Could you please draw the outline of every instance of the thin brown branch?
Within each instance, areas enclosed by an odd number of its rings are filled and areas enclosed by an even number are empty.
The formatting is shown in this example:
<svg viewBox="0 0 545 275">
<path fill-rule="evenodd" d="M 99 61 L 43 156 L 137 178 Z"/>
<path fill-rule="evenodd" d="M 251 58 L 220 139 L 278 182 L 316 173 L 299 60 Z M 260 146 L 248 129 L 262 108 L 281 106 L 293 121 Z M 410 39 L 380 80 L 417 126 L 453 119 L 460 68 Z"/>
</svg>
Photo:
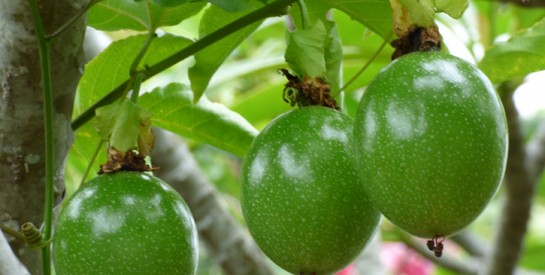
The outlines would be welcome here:
<svg viewBox="0 0 545 275">
<path fill-rule="evenodd" d="M 200 238 L 205 244 L 210 255 L 222 268 L 225 274 L 235 274 L 239 275 L 250 274 L 260 274 L 267 275 L 272 273 L 265 261 L 265 258 L 246 230 L 234 219 L 227 209 L 224 202 L 215 187 L 202 173 L 186 144 L 175 135 L 160 129 L 156 129 L 156 144 L 151 156 L 154 165 L 159 166 L 160 170 L 155 174 L 175 188 L 185 199 L 191 211 L 196 222 Z"/>
<path fill-rule="evenodd" d="M 545 167 L 545 118 L 539 125 L 535 134 L 526 147 L 526 152 L 528 161 L 527 163 L 528 169 L 530 176 L 534 181 L 538 181 Z"/>
<path fill-rule="evenodd" d="M 447 255 L 440 257 L 436 257 L 426 246 L 422 241 L 400 230 L 399 232 L 403 242 L 409 247 L 413 249 L 421 255 L 425 257 L 434 263 L 457 274 L 478 274 L 478 268 L 475 262 L 471 261 L 466 261 L 464 262 L 458 261 Z"/>
<path fill-rule="evenodd" d="M 513 101 L 513 94 L 517 86 L 510 83 L 504 83 L 499 88 L 506 113 L 509 130 L 509 145 L 508 158 L 504 186 L 505 190 L 504 195 L 504 206 L 502 212 L 501 222 L 499 227 L 489 263 L 487 269 L 487 274 L 494 275 L 513 274 L 522 251 L 524 238 L 527 228 L 535 186 L 534 181 L 527 168 L 527 156 L 523 138 L 521 132 L 521 128 L 519 116 Z"/>
<path fill-rule="evenodd" d="M 449 239 L 457 244 L 462 248 L 470 255 L 476 257 L 484 257 L 489 252 L 487 248 L 488 247 L 483 240 L 468 230 L 465 230 L 449 238 Z"/>
</svg>

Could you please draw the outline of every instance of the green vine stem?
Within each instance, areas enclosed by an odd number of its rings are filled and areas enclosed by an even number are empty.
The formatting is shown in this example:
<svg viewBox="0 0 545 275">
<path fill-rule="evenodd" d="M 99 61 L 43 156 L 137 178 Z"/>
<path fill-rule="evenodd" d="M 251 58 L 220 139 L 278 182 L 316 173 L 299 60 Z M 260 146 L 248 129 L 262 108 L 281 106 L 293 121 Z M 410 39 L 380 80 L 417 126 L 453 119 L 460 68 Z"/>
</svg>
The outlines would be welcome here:
<svg viewBox="0 0 545 275">
<path fill-rule="evenodd" d="M 305 3 L 304 0 L 297 0 L 297 4 L 298 4 L 301 16 L 302 24 L 302 29 L 306 29 L 309 25 L 310 27 L 310 20 L 308 15 L 308 11 Z"/>
<path fill-rule="evenodd" d="M 91 0 L 74 16 L 60 27 L 52 33 L 48 35 L 45 35 L 45 39 L 48 41 L 60 35 L 61 34 L 70 27 L 80 18 L 98 1 L 94 0 Z"/>
<path fill-rule="evenodd" d="M 24 241 L 25 239 L 24 235 L 20 232 L 11 228 L 0 223 L 0 227 L 1 231 L 11 236 L 16 238 L 16 239 Z"/>
<path fill-rule="evenodd" d="M 51 237 L 52 231 L 53 203 L 54 195 L 54 149 L 53 116 L 53 107 L 52 88 L 51 69 L 48 40 L 47 40 L 36 0 L 28 0 L 31 8 L 35 28 L 39 51 L 42 77 L 42 89 L 44 101 L 44 117 L 45 139 L 45 188 L 44 211 L 44 221 L 43 238 L 48 241 Z M 43 274 L 47 275 L 51 274 L 51 249 L 48 244 L 41 249 L 42 255 L 42 264 Z"/>
<path fill-rule="evenodd" d="M 354 82 L 371 64 L 378 56 L 382 51 L 386 45 L 389 41 L 393 33 L 389 33 L 391 34 L 385 39 L 381 45 L 373 55 L 361 69 L 343 86 L 332 96 L 336 97 Z"/>
<path fill-rule="evenodd" d="M 136 104 L 138 100 L 139 96 L 140 88 L 142 82 L 145 78 L 145 74 L 141 73 L 138 73 L 135 78 L 131 96 L 130 100 L 134 103 Z"/>
<path fill-rule="evenodd" d="M 141 61 L 145 55 L 150 46 L 153 39 L 157 37 L 156 33 L 152 31 L 150 31 L 146 40 L 144 44 L 133 61 L 133 62 L 130 68 L 130 75 L 133 77 L 137 74 L 138 66 Z"/>
<path fill-rule="evenodd" d="M 168 57 L 156 64 L 144 70 L 145 77 L 143 81 L 161 72 L 218 41 L 244 27 L 263 19 L 274 16 L 279 16 L 285 14 L 285 8 L 298 0 L 278 0 L 250 13 L 232 22 L 202 38 L 194 43 Z M 121 84 L 90 107 L 74 120 L 71 125 L 74 131 L 82 126 L 94 117 L 96 109 L 100 107 L 111 103 L 123 95 L 124 90 L 130 79 Z"/>
<path fill-rule="evenodd" d="M 84 184 L 85 180 L 91 169 L 93 164 L 102 148 L 103 144 L 104 144 L 104 140 L 101 140 L 97 146 L 97 147 L 94 152 L 88 164 L 80 182 L 80 186 Z"/>
</svg>

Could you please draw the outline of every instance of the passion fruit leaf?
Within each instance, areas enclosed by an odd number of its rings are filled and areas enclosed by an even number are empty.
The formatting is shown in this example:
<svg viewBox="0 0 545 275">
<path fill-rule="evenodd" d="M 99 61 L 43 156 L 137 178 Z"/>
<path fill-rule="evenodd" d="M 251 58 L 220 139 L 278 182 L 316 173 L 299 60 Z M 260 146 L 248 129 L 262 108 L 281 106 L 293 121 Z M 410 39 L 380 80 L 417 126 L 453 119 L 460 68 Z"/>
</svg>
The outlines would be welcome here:
<svg viewBox="0 0 545 275">
<path fill-rule="evenodd" d="M 75 107 L 75 116 L 88 108 L 102 97 L 125 81 L 129 79 L 130 73 L 130 66 L 137 55 L 141 47 L 147 38 L 147 35 L 137 35 L 121 40 L 115 41 L 111 45 L 85 66 L 84 73 L 79 83 Z M 182 37 L 166 34 L 153 40 L 146 54 L 140 64 L 151 66 L 192 43 L 190 40 Z"/>
<path fill-rule="evenodd" d="M 153 2 L 154 3 L 160 6 L 165 7 L 173 7 L 181 5 L 193 1 L 191 0 L 152 0 Z"/>
<path fill-rule="evenodd" d="M 191 82 L 191 87 L 195 96 L 195 100 L 198 101 L 205 91 L 212 77 L 220 66 L 239 44 L 252 34 L 263 21 L 263 19 L 231 34 L 219 41 L 198 52 L 195 56 L 195 65 L 189 69 L 188 75 Z M 200 23 L 199 32 L 201 38 L 212 32 L 224 26 L 228 22 L 232 21 L 246 14 L 248 12 L 230 13 L 225 11 L 215 6 L 210 6 L 206 11 Z M 257 8 L 263 5 L 253 0 L 247 2 L 252 4 L 252 8 Z"/>
<path fill-rule="evenodd" d="M 326 28 L 324 24 L 320 19 L 305 29 L 299 29 L 292 32 L 286 30 L 286 38 L 287 48 L 285 54 L 286 61 L 291 69 L 297 74 L 301 76 L 307 76 L 312 78 L 325 76 L 327 71 L 324 55 L 327 35 Z"/>
<path fill-rule="evenodd" d="M 96 127 L 99 134 L 103 140 L 109 141 L 109 145 L 123 152 L 136 149 L 140 151 L 139 146 L 139 140 L 150 140 L 150 123 L 151 113 L 129 100 L 124 100 L 120 103 L 101 107 L 96 110 Z M 148 144 L 144 149 L 144 153 L 149 152 L 150 148 Z M 140 134 L 145 135 L 140 138 Z"/>
<path fill-rule="evenodd" d="M 324 6 L 340 10 L 348 15 L 353 19 L 359 22 L 374 32 L 386 39 L 389 37 L 392 29 L 392 10 L 388 1 L 364 0 L 314 0 L 312 1 L 307 1 L 307 5 L 310 13 L 315 7 L 317 7 L 322 10 Z"/>
<path fill-rule="evenodd" d="M 545 53 L 542 46 L 545 45 L 545 20 L 541 20 L 532 27 L 515 35 L 507 41 L 496 44 L 486 51 L 485 55 L 479 64 L 479 68 L 488 76 L 493 83 L 500 83 L 507 80 L 518 77 L 523 77 L 530 73 L 545 69 Z"/>
<path fill-rule="evenodd" d="M 416 25 L 423 27 L 428 27 L 432 25 L 434 21 L 435 12 L 434 7 L 434 0 L 391 0 L 391 2 L 398 2 L 407 9 L 408 13 L 412 20 Z"/>
<path fill-rule="evenodd" d="M 333 91 L 335 91 L 340 88 L 341 67 L 343 58 L 343 53 L 342 42 L 339 35 L 335 22 L 327 21 L 329 22 L 325 22 L 327 29 L 327 35 L 325 47 L 324 56 L 325 61 L 327 70 L 326 77 L 331 86 Z"/>
<path fill-rule="evenodd" d="M 447 14 L 453 18 L 457 19 L 461 17 L 468 6 L 468 1 L 466 0 L 435 0 L 435 8 L 437 12 L 443 12 Z"/>
<path fill-rule="evenodd" d="M 207 143 L 232 153 L 239 156 L 243 156 L 258 132 L 253 126 L 237 113 L 230 110 L 222 104 L 210 102 L 204 95 L 197 103 L 194 103 L 193 94 L 186 86 L 178 83 L 172 83 L 164 87 L 157 88 L 152 91 L 141 96 L 139 100 L 140 105 L 154 114 L 152 118 L 152 123 L 157 126 L 195 140 Z"/>
<path fill-rule="evenodd" d="M 227 12 L 231 13 L 238 12 L 246 10 L 253 8 L 255 8 L 255 1 L 253 0 L 208 0 L 208 2 L 218 7 Z M 258 2 L 266 3 L 267 2 L 262 0 Z"/>
<path fill-rule="evenodd" d="M 150 4 L 146 1 L 118 0 L 105 0 L 94 5 L 89 11 L 87 16 L 89 26 L 99 30 L 112 31 L 127 29 L 142 31 L 153 31 L 162 26 L 170 26 L 175 25 L 192 16 L 198 13 L 206 4 L 205 2 L 190 2 L 171 7 L 165 7 L 154 4 Z"/>
</svg>

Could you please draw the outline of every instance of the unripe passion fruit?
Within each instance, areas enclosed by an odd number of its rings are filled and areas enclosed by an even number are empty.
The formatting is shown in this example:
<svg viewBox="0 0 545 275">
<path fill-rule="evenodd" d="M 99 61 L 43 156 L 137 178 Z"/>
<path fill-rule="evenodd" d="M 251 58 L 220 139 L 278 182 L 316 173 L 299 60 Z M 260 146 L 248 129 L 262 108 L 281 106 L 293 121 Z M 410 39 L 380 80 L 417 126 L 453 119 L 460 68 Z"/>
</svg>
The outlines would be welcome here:
<svg viewBox="0 0 545 275">
<path fill-rule="evenodd" d="M 274 262 L 286 270 L 298 274 L 316 274 L 336 271 L 346 265 L 358 255 L 374 232 L 379 220 L 379 213 L 371 204 L 365 193 L 354 164 L 354 157 L 352 147 L 352 120 L 345 115 L 329 108 L 319 107 L 307 107 L 291 111 L 273 120 L 256 138 L 245 158 L 242 169 L 242 210 L 249 229 L 257 243 Z"/>
<path fill-rule="evenodd" d="M 480 214 L 497 190 L 505 171 L 508 135 L 505 116 L 502 105 L 490 82 L 483 73 L 474 66 L 454 56 L 437 52 L 419 52 L 404 56 L 394 61 L 382 70 L 372 81 L 362 97 L 355 119 L 355 146 L 358 170 L 365 179 L 366 190 L 383 215 L 396 225 L 408 232 L 421 237 L 448 236 L 464 228 Z"/>
<path fill-rule="evenodd" d="M 92 274 L 113 274 L 117 275 L 132 274 L 194 274 L 196 270 L 198 253 L 196 228 L 189 210 L 182 198 L 170 187 L 159 179 L 143 173 L 135 172 L 117 172 L 117 173 L 101 175 L 84 184 L 69 200 L 62 210 L 57 222 L 53 249 L 55 269 L 57 275 Z"/>
</svg>

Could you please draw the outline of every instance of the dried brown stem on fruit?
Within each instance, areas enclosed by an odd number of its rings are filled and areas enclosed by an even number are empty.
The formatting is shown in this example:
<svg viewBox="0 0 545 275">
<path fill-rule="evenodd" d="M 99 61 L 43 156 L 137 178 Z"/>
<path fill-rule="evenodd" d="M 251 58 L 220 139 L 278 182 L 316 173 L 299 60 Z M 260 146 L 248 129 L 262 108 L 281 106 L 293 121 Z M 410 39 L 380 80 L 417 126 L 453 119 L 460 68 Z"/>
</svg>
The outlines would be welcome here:
<svg viewBox="0 0 545 275">
<path fill-rule="evenodd" d="M 396 48 L 392 56 L 392 60 L 409 53 L 417 51 L 439 51 L 441 48 L 441 37 L 438 29 L 436 26 L 432 26 L 428 28 L 418 27 L 413 27 L 406 35 L 395 40 L 391 42 L 392 47 Z"/>
<path fill-rule="evenodd" d="M 338 110 L 337 103 L 331 95 L 331 89 L 330 84 L 326 82 L 321 78 L 313 78 L 306 76 L 303 78 L 290 74 L 288 70 L 284 69 L 278 70 L 289 80 L 285 85 L 283 92 L 283 98 L 285 102 L 290 103 L 291 106 L 305 107 L 306 106 L 323 106 Z"/>
<path fill-rule="evenodd" d="M 158 168 L 147 165 L 145 161 L 145 157 L 130 150 L 125 153 L 121 152 L 111 146 L 108 151 L 108 161 L 104 164 L 100 165 L 100 169 L 98 174 L 112 173 L 120 171 L 129 171 L 142 172 L 153 171 L 158 170 Z"/>
</svg>

